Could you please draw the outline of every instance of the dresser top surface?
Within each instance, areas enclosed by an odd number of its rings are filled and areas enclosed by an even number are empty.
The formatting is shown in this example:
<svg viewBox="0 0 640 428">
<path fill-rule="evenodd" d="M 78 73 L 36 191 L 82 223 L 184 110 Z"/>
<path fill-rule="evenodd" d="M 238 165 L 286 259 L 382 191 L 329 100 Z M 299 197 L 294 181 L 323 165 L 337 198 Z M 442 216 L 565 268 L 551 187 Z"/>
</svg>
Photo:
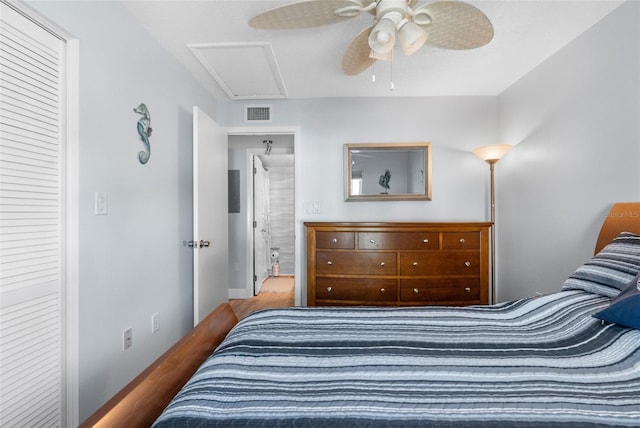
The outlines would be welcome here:
<svg viewBox="0 0 640 428">
<path fill-rule="evenodd" d="M 304 225 L 308 228 L 337 228 L 356 229 L 379 228 L 391 228 L 395 229 L 410 228 L 437 228 L 476 227 L 484 228 L 493 226 L 491 222 L 304 222 Z"/>
</svg>

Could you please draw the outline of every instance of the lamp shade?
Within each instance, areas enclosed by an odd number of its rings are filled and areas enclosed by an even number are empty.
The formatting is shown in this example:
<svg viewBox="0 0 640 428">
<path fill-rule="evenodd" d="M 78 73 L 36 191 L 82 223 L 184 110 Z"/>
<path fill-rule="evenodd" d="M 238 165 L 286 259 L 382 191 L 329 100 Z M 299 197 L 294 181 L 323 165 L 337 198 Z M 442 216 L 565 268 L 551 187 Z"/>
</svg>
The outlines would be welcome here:
<svg viewBox="0 0 640 428">
<path fill-rule="evenodd" d="M 506 144 L 497 144 L 495 145 L 491 145 L 479 147 L 472 150 L 472 153 L 488 163 L 495 163 L 499 161 L 512 147 L 512 145 Z"/>
<path fill-rule="evenodd" d="M 371 50 L 377 54 L 384 54 L 392 50 L 395 44 L 395 37 L 396 29 L 395 25 L 391 19 L 383 18 L 375 25 L 370 34 L 368 39 L 368 43 Z"/>
<path fill-rule="evenodd" d="M 398 25 L 398 36 L 400 47 L 405 55 L 410 55 L 414 53 L 424 45 L 428 37 L 427 33 L 423 28 L 404 18 Z"/>
</svg>

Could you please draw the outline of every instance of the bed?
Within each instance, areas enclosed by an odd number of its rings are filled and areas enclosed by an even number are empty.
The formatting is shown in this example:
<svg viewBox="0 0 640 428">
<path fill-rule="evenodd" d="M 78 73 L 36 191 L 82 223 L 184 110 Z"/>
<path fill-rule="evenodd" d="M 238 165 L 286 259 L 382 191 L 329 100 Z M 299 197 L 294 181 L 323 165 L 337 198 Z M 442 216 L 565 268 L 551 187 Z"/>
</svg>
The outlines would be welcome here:
<svg viewBox="0 0 640 428">
<path fill-rule="evenodd" d="M 638 286 L 640 263 L 640 204 L 616 204 L 605 221 L 596 246 L 596 255 L 576 270 L 557 293 L 494 305 L 460 308 L 438 307 L 382 308 L 290 308 L 257 312 L 239 322 L 173 398 L 152 426 L 157 427 L 309 427 L 516 426 L 521 427 L 544 426 L 640 426 L 640 331 L 635 319 L 640 307 Z M 109 421 L 104 416 L 95 423 Z"/>
</svg>

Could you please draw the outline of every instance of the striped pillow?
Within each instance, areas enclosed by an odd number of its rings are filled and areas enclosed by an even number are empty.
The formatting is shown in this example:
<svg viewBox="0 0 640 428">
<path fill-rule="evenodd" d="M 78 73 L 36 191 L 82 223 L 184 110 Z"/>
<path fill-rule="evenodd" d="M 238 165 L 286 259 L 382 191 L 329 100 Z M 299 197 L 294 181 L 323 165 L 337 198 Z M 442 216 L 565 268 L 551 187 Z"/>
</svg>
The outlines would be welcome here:
<svg viewBox="0 0 640 428">
<path fill-rule="evenodd" d="M 563 284 L 562 290 L 581 290 L 610 297 L 616 297 L 640 271 L 640 236 L 629 232 L 622 232 L 616 238 L 589 261 L 578 268 Z"/>
</svg>

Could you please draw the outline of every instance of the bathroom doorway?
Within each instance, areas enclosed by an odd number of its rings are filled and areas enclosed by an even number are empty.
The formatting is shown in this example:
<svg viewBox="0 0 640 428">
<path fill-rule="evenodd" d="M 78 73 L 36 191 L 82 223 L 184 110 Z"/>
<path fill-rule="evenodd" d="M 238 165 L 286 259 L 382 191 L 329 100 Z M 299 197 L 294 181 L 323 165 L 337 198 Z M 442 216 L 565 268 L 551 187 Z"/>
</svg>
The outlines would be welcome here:
<svg viewBox="0 0 640 428">
<path fill-rule="evenodd" d="M 294 277 L 294 256 L 295 252 L 294 225 L 294 159 L 293 154 L 277 154 L 269 152 L 261 154 L 252 154 L 253 166 L 253 266 L 253 294 L 257 296 L 264 282 L 270 278 L 287 277 Z"/>
<path fill-rule="evenodd" d="M 230 214 L 229 243 L 230 271 L 229 298 L 234 299 L 247 299 L 258 294 L 263 284 L 267 279 L 277 277 L 289 277 L 294 280 L 296 265 L 295 218 L 295 176 L 294 133 L 289 134 L 265 135 L 256 134 L 246 135 L 229 135 L 229 165 L 230 173 L 236 170 L 239 177 L 238 186 L 239 209 Z"/>
</svg>

